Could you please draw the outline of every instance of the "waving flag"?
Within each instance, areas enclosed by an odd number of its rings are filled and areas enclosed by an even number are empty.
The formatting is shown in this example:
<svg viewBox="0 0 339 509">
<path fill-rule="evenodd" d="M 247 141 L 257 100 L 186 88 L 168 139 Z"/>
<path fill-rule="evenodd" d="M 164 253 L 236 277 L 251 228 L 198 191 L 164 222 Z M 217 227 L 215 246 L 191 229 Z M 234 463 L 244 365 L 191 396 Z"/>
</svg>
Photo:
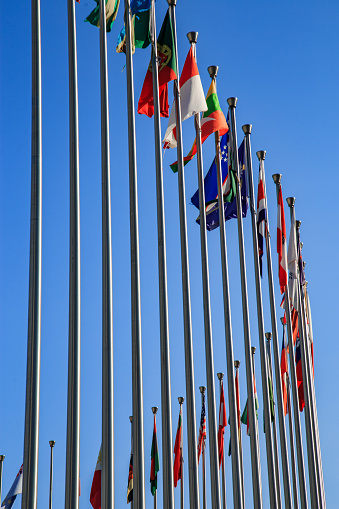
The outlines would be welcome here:
<svg viewBox="0 0 339 509">
<path fill-rule="evenodd" d="M 109 32 L 111 31 L 111 28 L 117 16 L 120 0 L 105 0 L 106 6 L 106 31 Z M 100 13 L 99 0 L 95 0 L 97 5 L 94 9 L 88 16 L 84 21 L 88 22 L 97 27 L 100 27 Z"/>
<path fill-rule="evenodd" d="M 267 213 L 266 200 L 264 188 L 263 175 L 263 162 L 261 159 L 259 166 L 259 178 L 257 200 L 257 234 L 258 238 L 259 260 L 260 274 L 262 278 L 262 263 L 264 244 L 264 237 L 266 240 L 267 230 Z"/>
<path fill-rule="evenodd" d="M 287 351 L 286 343 L 285 338 L 285 327 L 283 327 L 282 352 L 281 350 L 281 365 L 280 363 L 281 377 L 282 387 L 283 401 L 284 415 L 286 416 L 288 412 L 288 396 L 287 392 L 288 388 L 287 381 L 288 372 Z"/>
<path fill-rule="evenodd" d="M 201 453 L 204 450 L 206 437 L 206 421 L 205 400 L 205 395 L 203 392 L 203 397 L 201 415 L 199 432 L 198 445 L 198 464 L 200 459 Z"/>
<path fill-rule="evenodd" d="M 132 20 L 131 28 L 132 52 L 134 54 L 136 48 L 146 48 L 151 42 L 150 30 L 151 20 L 151 0 L 132 0 L 130 5 Z M 120 32 L 118 38 L 116 52 L 119 53 L 126 52 L 126 36 L 125 25 Z"/>
<path fill-rule="evenodd" d="M 219 461 L 219 469 L 220 467 L 223 459 L 224 451 L 224 429 L 227 425 L 226 411 L 224 394 L 223 383 L 222 381 L 221 383 L 220 401 L 219 414 L 219 420 L 218 439 Z"/>
<path fill-rule="evenodd" d="M 102 445 L 101 445 L 98 457 L 94 474 L 92 484 L 90 495 L 90 503 L 94 509 L 101 509 L 101 482 L 102 460 Z"/>
<path fill-rule="evenodd" d="M 283 199 L 282 195 L 281 186 L 279 186 L 278 201 L 277 229 L 277 250 L 279 261 L 279 282 L 280 286 L 281 294 L 284 293 L 285 287 L 287 283 L 288 279 L 287 274 L 287 265 L 286 236 L 286 229 L 285 220 Z"/>
<path fill-rule="evenodd" d="M 182 461 L 183 436 L 182 429 L 182 407 L 180 404 L 180 409 L 176 436 L 174 450 L 174 463 L 173 467 L 174 473 L 174 487 L 177 487 L 178 480 L 181 479 Z"/>
<path fill-rule="evenodd" d="M 155 495 L 157 488 L 157 474 L 160 468 L 159 465 L 159 459 L 158 446 L 157 437 L 156 422 L 156 418 L 154 414 L 154 426 L 152 443 L 151 452 L 151 469 L 150 474 L 151 492 L 153 496 Z"/>
<path fill-rule="evenodd" d="M 2 503 L 1 507 L 5 509 L 11 509 L 17 496 L 17 495 L 22 493 L 23 471 L 23 466 L 22 464 L 17 475 L 7 495 Z"/>
</svg>

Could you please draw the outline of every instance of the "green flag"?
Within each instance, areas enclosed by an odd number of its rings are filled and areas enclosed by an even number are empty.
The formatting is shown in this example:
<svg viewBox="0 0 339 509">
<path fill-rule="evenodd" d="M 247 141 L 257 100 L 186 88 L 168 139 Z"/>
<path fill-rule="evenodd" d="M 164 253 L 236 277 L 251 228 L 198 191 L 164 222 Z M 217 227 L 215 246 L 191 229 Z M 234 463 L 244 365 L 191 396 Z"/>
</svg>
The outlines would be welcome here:
<svg viewBox="0 0 339 509">
<path fill-rule="evenodd" d="M 154 414 L 154 427 L 152 443 L 151 452 L 151 470 L 150 474 L 151 492 L 153 496 L 155 495 L 157 488 L 157 474 L 160 468 L 159 465 L 159 459 L 157 439 L 156 423 L 156 419 Z"/>
<path fill-rule="evenodd" d="M 151 10 L 149 10 L 136 13 L 132 18 L 131 30 L 132 46 L 132 53 L 134 54 L 136 48 L 144 48 L 148 47 L 151 42 L 150 29 L 150 22 Z M 116 53 L 126 53 L 126 38 L 125 25 L 120 32 L 117 42 Z"/>
<path fill-rule="evenodd" d="M 117 16 L 120 0 L 105 0 L 106 8 L 106 31 L 109 32 L 111 31 L 111 27 Z M 100 13 L 99 0 L 95 0 L 97 5 L 85 20 L 85 21 L 90 23 L 95 26 L 100 27 Z"/>
</svg>

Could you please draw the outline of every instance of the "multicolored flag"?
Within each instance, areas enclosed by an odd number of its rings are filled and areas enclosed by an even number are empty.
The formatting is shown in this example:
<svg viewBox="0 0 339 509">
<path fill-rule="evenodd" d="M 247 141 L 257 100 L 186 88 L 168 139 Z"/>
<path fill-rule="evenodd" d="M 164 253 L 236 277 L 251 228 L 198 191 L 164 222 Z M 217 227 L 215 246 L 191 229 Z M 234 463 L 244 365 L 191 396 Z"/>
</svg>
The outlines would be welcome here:
<svg viewBox="0 0 339 509">
<path fill-rule="evenodd" d="M 23 471 L 23 466 L 22 464 L 17 475 L 7 495 L 3 501 L 1 507 L 2 508 L 7 509 L 11 509 L 16 499 L 17 495 L 22 493 Z"/>
<path fill-rule="evenodd" d="M 93 479 L 90 495 L 90 503 L 94 509 L 101 509 L 101 481 L 102 461 L 102 444 L 100 448 Z"/>
<path fill-rule="evenodd" d="M 296 370 L 297 386 L 298 390 L 299 408 L 300 412 L 302 412 L 305 405 L 304 395 L 303 384 L 302 365 L 301 360 L 301 353 L 300 340 L 299 336 L 298 336 L 296 344 L 295 356 Z"/>
<path fill-rule="evenodd" d="M 105 0 L 106 6 L 106 31 L 109 32 L 111 31 L 111 28 L 117 16 L 120 0 Z M 91 13 L 87 17 L 84 21 L 88 22 L 97 27 L 100 27 L 100 13 L 99 0 L 95 0 L 97 5 Z"/>
<path fill-rule="evenodd" d="M 174 463 L 173 467 L 174 473 L 174 487 L 177 487 L 178 480 L 181 479 L 182 468 L 183 452 L 183 444 L 182 421 L 182 407 L 180 404 L 180 409 L 176 436 L 174 450 Z"/>
<path fill-rule="evenodd" d="M 282 389 L 283 401 L 284 415 L 286 416 L 288 412 L 288 392 L 287 394 L 288 388 L 287 380 L 288 372 L 287 351 L 287 347 L 285 339 L 285 327 L 283 327 L 282 352 L 281 350 L 281 363 L 280 367 L 281 375 Z"/>
<path fill-rule="evenodd" d="M 206 433 L 206 420 L 205 399 L 205 395 L 203 392 L 202 401 L 202 406 L 200 424 L 199 430 L 198 447 L 198 465 L 200 458 L 201 454 L 205 447 Z"/>
<path fill-rule="evenodd" d="M 242 423 L 247 425 L 247 435 L 250 435 L 249 417 L 248 406 L 248 401 L 247 399 L 246 404 L 244 410 L 241 417 L 241 421 Z M 255 379 L 254 374 L 253 374 L 254 394 L 255 406 L 256 416 L 258 420 L 258 414 L 259 404 L 257 395 Z"/>
<path fill-rule="evenodd" d="M 258 240 L 259 260 L 260 274 L 262 278 L 262 262 L 264 246 L 264 239 L 266 239 L 267 231 L 267 210 L 265 193 L 264 189 L 263 172 L 263 162 L 261 159 L 259 166 L 259 178 L 257 200 L 257 232 Z"/>
<path fill-rule="evenodd" d="M 163 117 L 169 117 L 168 92 L 168 82 L 177 78 L 177 73 L 175 53 L 175 45 L 172 26 L 168 9 L 165 17 L 157 40 L 158 64 L 159 93 L 160 105 L 160 115 Z M 153 117 L 154 111 L 153 82 L 152 75 L 152 63 L 150 62 L 146 75 L 138 104 L 138 114 L 145 114 L 149 117 Z"/>
<path fill-rule="evenodd" d="M 130 5 L 132 18 L 131 27 L 132 50 L 132 54 L 134 54 L 136 48 L 147 48 L 151 42 L 151 36 L 150 32 L 151 22 L 151 0 L 132 0 Z M 126 52 L 126 36 L 125 25 L 120 32 L 118 38 L 116 52 L 119 53 Z"/>
<path fill-rule="evenodd" d="M 129 470 L 128 478 L 127 497 L 127 504 L 133 501 L 133 453 L 131 453 L 130 457 Z"/>
<path fill-rule="evenodd" d="M 220 402 L 219 411 L 219 417 L 218 440 L 219 462 L 219 469 L 222 463 L 224 452 L 224 429 L 227 425 L 226 411 L 224 394 L 223 383 L 221 380 Z"/>
<path fill-rule="evenodd" d="M 180 88 L 181 117 L 182 121 L 187 119 L 196 114 L 207 110 L 207 106 L 196 61 L 193 52 L 193 48 L 191 47 L 187 56 L 181 75 L 179 84 Z M 164 149 L 173 148 L 177 146 L 176 129 L 176 119 L 175 102 L 174 100 L 172 107 L 167 128 L 163 142 Z"/>
<path fill-rule="evenodd" d="M 221 109 L 216 90 L 216 85 L 215 80 L 212 80 L 206 97 L 206 101 L 208 109 L 204 113 L 201 120 L 201 143 L 203 144 L 210 134 L 219 131 L 220 136 L 224 135 L 229 129 L 224 115 Z M 197 151 L 196 139 L 195 138 L 192 148 L 189 153 L 184 159 L 184 165 L 185 165 L 192 160 Z M 178 164 L 177 161 L 171 165 L 172 172 L 177 172 L 178 168 Z"/>
<path fill-rule="evenodd" d="M 283 294 L 288 281 L 287 267 L 288 267 L 287 261 L 286 238 L 286 230 L 284 208 L 281 186 L 279 186 L 278 199 L 277 229 L 277 250 L 279 261 L 279 281 L 281 294 Z"/>
<path fill-rule="evenodd" d="M 157 438 L 156 421 L 156 417 L 154 414 L 154 426 L 152 442 L 151 453 L 151 469 L 150 474 L 151 492 L 153 496 L 155 495 L 157 488 L 157 474 L 160 468 L 159 465 L 159 460 L 158 445 Z"/>
</svg>

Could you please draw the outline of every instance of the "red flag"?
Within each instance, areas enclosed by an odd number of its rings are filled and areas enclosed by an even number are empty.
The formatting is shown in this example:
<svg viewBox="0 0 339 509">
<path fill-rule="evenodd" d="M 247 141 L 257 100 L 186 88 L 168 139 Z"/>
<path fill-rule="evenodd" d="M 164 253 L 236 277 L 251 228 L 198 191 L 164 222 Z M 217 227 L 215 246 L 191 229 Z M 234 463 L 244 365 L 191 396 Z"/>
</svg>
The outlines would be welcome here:
<svg viewBox="0 0 339 509">
<path fill-rule="evenodd" d="M 218 440 L 219 462 L 219 469 L 220 467 L 223 459 L 224 449 L 224 429 L 227 425 L 226 411 L 225 404 L 224 391 L 223 386 L 223 382 L 221 382 L 220 402 L 219 413 L 219 419 Z"/>
<path fill-rule="evenodd" d="M 277 228 L 277 250 L 279 261 L 279 282 L 280 286 L 281 294 L 284 293 L 285 287 L 287 284 L 288 279 L 287 266 L 288 268 L 287 260 L 286 237 L 286 230 L 283 200 L 282 193 L 280 185 L 278 196 L 278 205 Z"/>
<path fill-rule="evenodd" d="M 174 472 L 174 487 L 176 487 L 179 479 L 181 479 L 182 457 L 182 415 L 181 404 L 180 409 L 176 436 L 174 450 L 174 464 L 173 468 Z"/>
<path fill-rule="evenodd" d="M 296 367 L 296 374 L 298 391 L 299 401 L 299 408 L 300 412 L 302 412 L 305 405 L 304 394 L 303 385 L 302 366 L 301 359 L 300 338 L 298 337 L 296 345 L 295 357 Z"/>
<path fill-rule="evenodd" d="M 198 446 L 198 464 L 199 464 L 201 453 L 204 450 L 206 437 L 206 420 L 205 399 L 205 394 L 203 394 L 202 408 L 201 415 L 199 431 Z"/>
<path fill-rule="evenodd" d="M 235 381 L 236 397 L 237 411 L 237 415 L 238 435 L 239 443 L 240 445 L 241 437 L 241 417 L 240 400 L 240 396 L 239 383 L 238 368 L 236 371 Z"/>
<path fill-rule="evenodd" d="M 283 399 L 284 415 L 286 416 L 288 412 L 287 386 L 288 365 L 287 360 L 287 351 L 285 339 L 285 329 L 284 327 L 283 332 L 282 348 L 281 355 L 281 375 L 282 387 Z"/>
<path fill-rule="evenodd" d="M 101 509 L 101 481 L 102 459 L 102 445 L 100 449 L 95 470 L 93 478 L 91 490 L 90 495 L 90 503 L 94 509 Z"/>
</svg>

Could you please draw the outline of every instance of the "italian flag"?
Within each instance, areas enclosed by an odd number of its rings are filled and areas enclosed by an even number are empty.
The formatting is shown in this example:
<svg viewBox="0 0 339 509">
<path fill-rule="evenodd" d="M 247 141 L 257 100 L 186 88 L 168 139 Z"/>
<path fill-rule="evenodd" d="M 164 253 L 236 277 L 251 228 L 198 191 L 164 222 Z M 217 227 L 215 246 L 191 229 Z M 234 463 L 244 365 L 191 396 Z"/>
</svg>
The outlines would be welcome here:
<svg viewBox="0 0 339 509">
<path fill-rule="evenodd" d="M 102 459 L 102 445 L 100 449 L 93 478 L 91 490 L 90 495 L 90 503 L 94 509 L 101 509 L 101 481 Z"/>
<path fill-rule="evenodd" d="M 203 90 L 197 65 L 193 52 L 193 48 L 191 47 L 186 59 L 181 75 L 179 84 L 180 88 L 181 108 L 181 117 L 183 121 L 200 112 L 208 110 Z M 173 103 L 168 125 L 163 142 L 164 144 L 164 148 L 173 148 L 177 146 L 176 129 L 176 118 L 175 101 Z"/>
<path fill-rule="evenodd" d="M 160 468 L 159 465 L 159 458 L 157 438 L 156 422 L 156 418 L 154 414 L 154 426 L 152 443 L 151 452 L 151 469 L 150 474 L 151 492 L 153 496 L 155 495 L 157 488 L 157 474 Z"/>
<path fill-rule="evenodd" d="M 182 457 L 182 418 L 181 405 L 180 407 L 180 411 L 179 415 L 177 431 L 176 436 L 174 450 L 174 464 L 173 468 L 174 478 L 174 487 L 177 487 L 178 480 L 181 479 Z"/>
<path fill-rule="evenodd" d="M 220 136 L 224 135 L 229 129 L 224 115 L 221 109 L 216 90 L 216 83 L 214 79 L 212 81 L 206 97 L 207 109 L 204 113 L 201 120 L 201 141 L 203 144 L 210 134 L 219 131 Z M 191 160 L 192 160 L 197 151 L 196 139 L 195 138 L 192 148 L 189 153 L 184 159 L 184 166 Z M 177 161 L 171 165 L 172 172 L 177 172 L 178 168 L 178 164 Z"/>
<path fill-rule="evenodd" d="M 106 0 L 106 31 L 109 32 L 111 31 L 111 28 L 117 16 L 120 0 Z M 99 0 L 95 0 L 97 5 L 94 9 L 88 16 L 85 20 L 95 26 L 100 27 L 100 13 Z"/>
</svg>

